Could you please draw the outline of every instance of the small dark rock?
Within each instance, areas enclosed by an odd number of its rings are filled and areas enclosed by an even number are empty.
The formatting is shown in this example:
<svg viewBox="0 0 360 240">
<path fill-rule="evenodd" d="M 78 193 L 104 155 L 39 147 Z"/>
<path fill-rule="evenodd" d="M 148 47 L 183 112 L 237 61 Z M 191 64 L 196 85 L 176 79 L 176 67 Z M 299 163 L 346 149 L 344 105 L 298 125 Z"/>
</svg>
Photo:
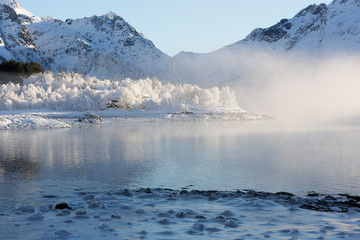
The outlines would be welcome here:
<svg viewBox="0 0 360 240">
<path fill-rule="evenodd" d="M 191 192 L 192 194 L 196 194 L 200 195 L 203 193 L 201 191 L 197 190 L 192 190 Z"/>
<path fill-rule="evenodd" d="M 86 211 L 82 210 L 77 210 L 75 214 L 78 216 L 85 216 L 86 215 Z"/>
<path fill-rule="evenodd" d="M 172 222 L 167 219 L 161 219 L 163 220 L 159 220 L 158 223 L 162 225 L 167 225 L 174 224 L 174 222 Z"/>
<path fill-rule="evenodd" d="M 122 193 L 122 195 L 129 197 L 133 196 L 132 195 L 128 189 L 124 189 Z"/>
<path fill-rule="evenodd" d="M 117 214 L 112 214 L 111 217 L 113 219 L 121 219 L 121 216 Z"/>
<path fill-rule="evenodd" d="M 227 217 L 230 217 L 234 215 L 231 211 L 227 210 L 225 211 L 220 215 Z"/>
<path fill-rule="evenodd" d="M 145 210 L 143 209 L 139 209 L 135 211 L 137 214 L 144 214 L 145 212 Z"/>
<path fill-rule="evenodd" d="M 276 195 L 286 196 L 289 197 L 293 197 L 294 195 L 294 194 L 286 192 L 277 192 Z"/>
<path fill-rule="evenodd" d="M 148 194 L 152 193 L 151 189 L 149 188 L 145 189 L 144 192 Z"/>
<path fill-rule="evenodd" d="M 173 215 L 171 214 L 175 214 L 175 211 L 173 210 L 168 210 L 167 213 Z"/>
<path fill-rule="evenodd" d="M 45 195 L 41 197 L 45 198 L 56 198 L 59 196 L 53 195 Z"/>
<path fill-rule="evenodd" d="M 71 210 L 72 208 L 66 203 L 59 203 L 61 204 L 57 204 L 55 207 L 55 211 L 56 210 L 60 209 L 59 210 L 67 209 Z"/>
<path fill-rule="evenodd" d="M 185 213 L 183 212 L 179 212 L 174 215 L 178 218 L 185 218 Z"/>
<path fill-rule="evenodd" d="M 236 228 L 238 227 L 238 225 L 235 221 L 231 220 L 227 220 L 225 223 L 225 227 Z"/>
<path fill-rule="evenodd" d="M 186 190 L 182 190 L 182 192 L 181 190 L 179 194 L 181 195 L 186 194 L 189 192 Z"/>
<path fill-rule="evenodd" d="M 309 191 L 307 195 L 310 197 L 319 197 L 319 194 L 313 191 L 310 192 Z"/>
<path fill-rule="evenodd" d="M 194 229 L 194 230 L 202 232 L 204 229 L 204 225 L 202 223 L 198 222 L 196 223 L 191 227 Z"/>
</svg>

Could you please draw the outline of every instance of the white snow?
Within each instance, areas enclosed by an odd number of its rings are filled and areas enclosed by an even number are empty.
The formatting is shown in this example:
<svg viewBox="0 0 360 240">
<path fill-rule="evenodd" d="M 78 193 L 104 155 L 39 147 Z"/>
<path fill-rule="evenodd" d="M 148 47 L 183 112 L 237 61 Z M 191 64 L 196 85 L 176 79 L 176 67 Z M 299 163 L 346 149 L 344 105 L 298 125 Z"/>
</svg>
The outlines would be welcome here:
<svg viewBox="0 0 360 240">
<path fill-rule="evenodd" d="M 215 87 L 207 89 L 201 88 L 195 85 L 186 84 L 182 85 L 164 84 L 156 79 L 143 79 L 137 80 L 127 79 L 119 81 L 113 80 L 100 80 L 94 77 L 84 77 L 80 74 L 70 73 L 59 73 L 55 75 L 50 72 L 36 75 L 24 80 L 24 85 L 10 83 L 0 85 L 0 128 L 4 129 L 45 127 L 54 128 L 65 128 L 75 124 L 83 119 L 87 122 L 96 114 L 103 118 L 109 119 L 116 118 L 124 118 L 162 120 L 198 120 L 215 119 L 228 120 L 261 119 L 262 117 L 249 114 L 239 107 L 234 92 L 228 87 Z M 92 122 L 102 123 L 94 118 Z"/>
<path fill-rule="evenodd" d="M 105 15 L 62 21 L 51 18 L 43 18 L 37 22 L 32 21 L 23 23 L 16 28 L 25 27 L 31 36 L 32 49 L 36 47 L 37 51 L 19 53 L 20 49 L 16 49 L 5 41 L 8 53 L 4 51 L 5 59 L 12 55 L 20 61 L 31 60 L 42 63 L 45 68 L 55 72 L 67 70 L 90 75 L 102 79 L 116 79 L 128 77 L 136 79 L 156 76 L 160 79 L 175 83 L 190 83 L 205 87 L 234 84 L 238 84 L 256 86 L 264 80 L 258 73 L 276 72 L 277 64 L 273 62 L 262 63 L 265 57 L 284 57 L 290 63 L 313 57 L 317 59 L 340 55 L 337 53 L 351 53 L 358 52 L 360 27 L 358 27 L 360 22 L 359 15 L 360 8 L 358 2 L 354 0 L 336 1 L 328 5 L 312 5 L 287 21 L 281 29 L 287 32 L 280 40 L 272 42 L 263 41 L 272 37 L 271 33 L 264 37 L 250 38 L 257 33 L 261 33 L 261 29 L 257 29 L 245 39 L 209 54 L 183 53 L 171 58 L 155 47 L 153 43 L 145 38 L 123 19 L 112 12 Z M 2 2 L 13 7 L 19 15 L 22 8 L 15 0 L 2 0 Z M 13 28 L 17 23 L 10 23 L 14 26 L 4 26 L 3 30 Z M 33 15 L 28 12 L 27 16 Z"/>
<path fill-rule="evenodd" d="M 29 18 L 30 18 L 33 23 L 40 22 L 41 20 L 41 18 L 36 16 L 22 7 L 17 0 L 0 0 L 0 4 L 2 4 L 7 5 L 13 8 L 18 15 L 23 15 Z"/>
<path fill-rule="evenodd" d="M 156 79 L 143 79 L 137 80 L 127 79 L 120 81 L 100 80 L 94 77 L 83 78 L 82 75 L 71 73 L 61 73 L 54 75 L 51 73 L 46 73 L 33 76 L 25 80 L 23 85 L 16 85 L 12 83 L 0 86 L 0 110 L 24 110 L 45 109 L 60 110 L 83 111 L 94 111 L 105 110 L 112 104 L 120 109 L 136 110 L 158 110 L 161 112 L 177 113 L 186 111 L 206 113 L 215 112 L 219 112 L 246 113 L 238 106 L 235 95 L 228 87 L 204 89 L 197 86 L 188 84 L 180 85 L 164 84 Z"/>
<path fill-rule="evenodd" d="M 60 120 L 54 119 L 50 119 L 45 116 L 37 116 L 33 114 L 19 114 L 15 115 L 9 114 L 7 115 L 0 115 L 0 130 L 3 129 L 27 129 L 48 128 L 68 128 L 71 126 L 70 125 Z"/>
</svg>

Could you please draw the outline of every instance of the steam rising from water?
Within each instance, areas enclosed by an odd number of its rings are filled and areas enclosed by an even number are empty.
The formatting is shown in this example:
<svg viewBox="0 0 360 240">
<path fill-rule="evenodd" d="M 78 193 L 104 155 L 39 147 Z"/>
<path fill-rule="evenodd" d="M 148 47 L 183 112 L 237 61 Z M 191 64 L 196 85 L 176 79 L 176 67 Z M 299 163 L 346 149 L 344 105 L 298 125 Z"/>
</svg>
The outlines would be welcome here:
<svg viewBox="0 0 360 240">
<path fill-rule="evenodd" d="M 268 57 L 253 65 L 254 76 L 244 80 L 260 83 L 257 87 L 243 87 L 241 83 L 236 86 L 237 96 L 242 106 L 252 111 L 269 114 L 282 121 L 298 124 L 303 123 L 329 123 L 341 120 L 358 118 L 360 115 L 360 58 L 349 56 L 341 56 L 329 58 L 325 60 L 311 58 L 291 59 Z"/>
</svg>

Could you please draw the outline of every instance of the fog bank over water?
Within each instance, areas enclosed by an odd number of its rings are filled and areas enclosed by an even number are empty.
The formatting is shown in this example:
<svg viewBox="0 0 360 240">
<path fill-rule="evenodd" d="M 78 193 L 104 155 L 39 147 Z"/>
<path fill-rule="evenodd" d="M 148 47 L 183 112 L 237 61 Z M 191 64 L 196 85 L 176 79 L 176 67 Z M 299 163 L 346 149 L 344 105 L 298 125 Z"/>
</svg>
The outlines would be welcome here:
<svg viewBox="0 0 360 240">
<path fill-rule="evenodd" d="M 302 123 L 313 124 L 332 123 L 340 121 L 353 121 L 360 118 L 360 96 L 359 92 L 360 86 L 360 58 L 353 56 L 346 56 L 342 56 L 332 57 L 325 60 L 317 58 L 301 58 L 301 60 L 290 61 L 287 59 L 268 56 L 264 57 L 262 61 L 253 61 L 250 65 L 255 73 L 246 77 L 239 82 L 253 82 L 252 86 L 240 84 L 235 84 L 234 89 L 236 92 L 239 104 L 247 110 L 253 112 L 270 115 L 277 119 L 285 122 L 298 124 Z"/>
</svg>

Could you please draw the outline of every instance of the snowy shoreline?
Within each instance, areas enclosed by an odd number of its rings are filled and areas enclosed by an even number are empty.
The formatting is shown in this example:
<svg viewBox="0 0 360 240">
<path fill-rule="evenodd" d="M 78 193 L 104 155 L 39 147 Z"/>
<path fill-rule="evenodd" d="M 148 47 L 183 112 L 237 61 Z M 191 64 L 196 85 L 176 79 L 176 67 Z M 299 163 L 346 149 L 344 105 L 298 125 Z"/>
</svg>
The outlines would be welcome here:
<svg viewBox="0 0 360 240">
<path fill-rule="evenodd" d="M 262 120 L 267 118 L 263 116 L 239 112 L 230 113 L 218 112 L 201 112 L 197 113 L 189 112 L 168 112 L 133 110 L 110 110 L 86 112 L 74 111 L 33 110 L 17 110 L 15 111 L 0 111 L 0 130 L 11 129 L 42 129 L 46 128 L 53 129 L 69 128 L 79 126 L 85 126 L 91 124 L 104 124 L 115 121 L 140 122 L 178 121 L 205 121 L 212 120 L 231 121 L 254 120 Z"/>
<path fill-rule="evenodd" d="M 116 119 L 121 120 L 128 119 L 149 121 L 198 120 L 249 120 L 262 119 L 265 117 L 251 114 L 239 107 L 234 92 L 228 87 L 216 87 L 205 89 L 198 86 L 189 84 L 177 85 L 163 83 L 156 79 L 144 79 L 134 80 L 130 79 L 118 80 L 100 80 L 94 77 L 87 77 L 74 73 L 59 73 L 55 75 L 50 72 L 34 75 L 24 80 L 23 85 L 11 83 L 0 85 L 0 129 L 49 128 L 69 128 L 78 124 L 82 118 L 88 123 L 99 123 L 101 118 L 108 120 Z M 95 119 L 88 116 L 97 114 L 99 118 Z"/>
<path fill-rule="evenodd" d="M 158 189 L 140 189 L 136 190 L 118 189 L 96 192 L 84 192 L 79 189 L 71 194 L 65 196 L 47 195 L 45 190 L 39 197 L 48 203 L 41 205 L 25 205 L 8 198 L 0 198 L 0 226 L 8 230 L 0 232 L 0 237 L 6 239 L 124 239 L 233 239 L 316 239 L 352 239 L 360 237 L 359 207 L 357 201 L 359 197 L 347 195 L 338 195 L 334 196 L 309 193 L 309 197 L 300 197 L 287 193 L 269 193 L 247 190 L 230 192 L 214 191 Z M 307 205 L 317 206 L 317 209 L 306 208 Z"/>
</svg>

